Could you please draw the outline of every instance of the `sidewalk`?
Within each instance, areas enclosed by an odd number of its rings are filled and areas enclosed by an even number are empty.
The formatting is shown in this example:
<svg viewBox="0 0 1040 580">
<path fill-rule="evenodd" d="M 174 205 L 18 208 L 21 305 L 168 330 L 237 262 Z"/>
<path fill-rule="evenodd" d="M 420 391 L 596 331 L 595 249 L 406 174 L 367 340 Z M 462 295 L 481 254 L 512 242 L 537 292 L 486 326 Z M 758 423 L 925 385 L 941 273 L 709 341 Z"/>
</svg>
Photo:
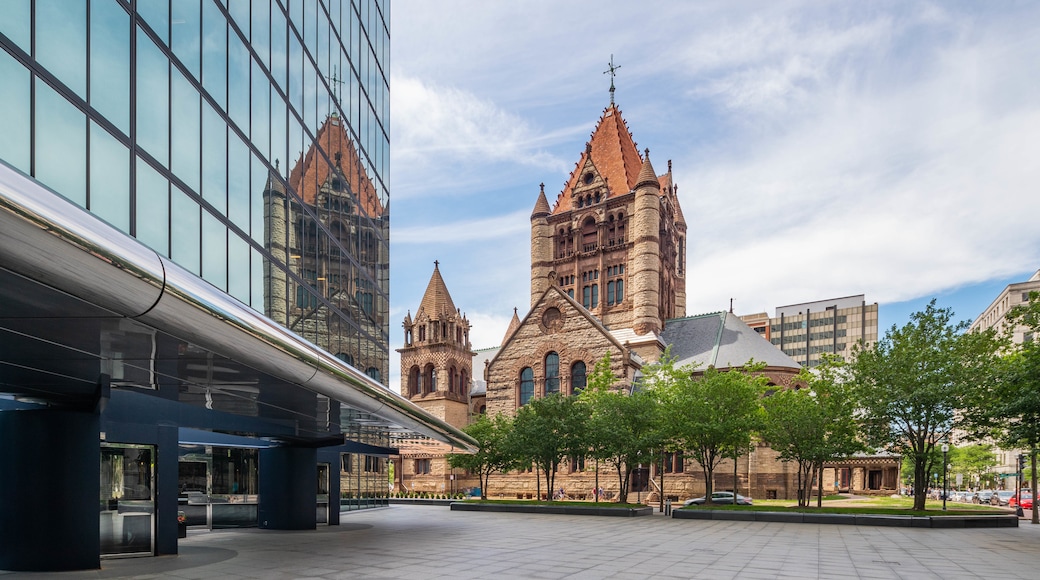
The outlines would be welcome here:
<svg viewBox="0 0 1040 580">
<path fill-rule="evenodd" d="M 342 525 L 301 532 L 282 532 L 261 530 L 193 531 L 181 543 L 180 556 L 103 561 L 102 571 L 24 575 L 33 578 L 361 578 L 575 578 L 827 578 L 1037 578 L 1040 527 L 1024 522 L 1020 528 L 943 530 L 857 526 L 675 520 L 663 517 L 626 518 L 457 512 L 438 506 L 391 506 L 387 508 L 342 513 Z M 2 580 L 24 576 L 0 573 Z"/>
</svg>

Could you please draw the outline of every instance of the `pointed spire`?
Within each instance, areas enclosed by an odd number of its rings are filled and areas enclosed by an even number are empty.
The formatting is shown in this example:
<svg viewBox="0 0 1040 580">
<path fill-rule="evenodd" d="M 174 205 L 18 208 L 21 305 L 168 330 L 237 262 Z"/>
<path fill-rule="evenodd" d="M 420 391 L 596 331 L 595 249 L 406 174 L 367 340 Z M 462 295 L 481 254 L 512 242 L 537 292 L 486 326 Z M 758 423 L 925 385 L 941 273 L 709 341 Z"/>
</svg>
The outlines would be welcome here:
<svg viewBox="0 0 1040 580">
<path fill-rule="evenodd" d="M 434 317 L 444 313 L 453 313 L 457 310 L 452 300 L 439 271 L 439 261 L 435 261 L 435 268 L 432 275 L 417 312 L 417 318 L 423 311 L 427 316 Z"/>
<path fill-rule="evenodd" d="M 531 217 L 533 219 L 546 216 L 551 213 L 545 194 L 544 187 L 544 183 L 540 183 L 540 192 L 533 211 Z"/>
<path fill-rule="evenodd" d="M 504 345 L 520 326 L 520 321 L 518 317 L 517 308 L 514 307 L 514 311 L 513 316 L 510 322 L 504 337 L 502 341 L 502 345 Z"/>
<path fill-rule="evenodd" d="M 660 189 L 660 183 L 650 161 L 649 149 L 646 149 L 643 164 L 636 181 L 635 188 L 637 189 L 645 185 L 653 185 Z"/>
</svg>

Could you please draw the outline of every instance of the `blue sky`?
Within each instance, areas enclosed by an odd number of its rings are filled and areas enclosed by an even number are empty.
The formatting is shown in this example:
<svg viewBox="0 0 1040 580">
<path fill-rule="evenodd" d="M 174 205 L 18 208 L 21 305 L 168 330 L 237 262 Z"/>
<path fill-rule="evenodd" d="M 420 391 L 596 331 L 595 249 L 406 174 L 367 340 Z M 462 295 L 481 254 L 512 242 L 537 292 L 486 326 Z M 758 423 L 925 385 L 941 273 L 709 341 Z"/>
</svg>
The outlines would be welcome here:
<svg viewBox="0 0 1040 580">
<path fill-rule="evenodd" d="M 978 315 L 1007 283 L 1024 280 L 1040 266 L 1040 159 L 1040 4 L 1031 2 L 798 2 L 444 1 L 394 0 L 391 15 L 391 348 L 401 346 L 400 319 L 418 306 L 436 259 L 454 300 L 473 323 L 472 341 L 477 348 L 499 344 L 514 306 L 523 315 L 529 306 L 529 217 L 542 181 L 551 204 L 563 187 L 608 100 L 607 61 L 619 64 L 616 99 L 640 149 L 649 147 L 655 168 L 662 174 L 670 159 L 688 227 L 687 314 L 727 309 L 733 297 L 737 313 L 772 312 L 776 306 L 861 293 L 880 306 L 881 330 L 903 322 L 935 296 L 964 320 Z M 397 386 L 397 357 L 391 359 L 391 386 Z"/>
</svg>

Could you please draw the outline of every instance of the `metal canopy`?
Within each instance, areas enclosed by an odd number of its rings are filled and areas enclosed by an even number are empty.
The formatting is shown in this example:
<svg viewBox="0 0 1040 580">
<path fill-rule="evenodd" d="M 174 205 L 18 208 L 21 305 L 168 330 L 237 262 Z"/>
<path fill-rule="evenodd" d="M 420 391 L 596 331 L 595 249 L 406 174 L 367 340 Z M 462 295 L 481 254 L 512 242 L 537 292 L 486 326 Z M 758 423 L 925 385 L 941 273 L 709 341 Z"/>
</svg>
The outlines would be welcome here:
<svg viewBox="0 0 1040 580">
<path fill-rule="evenodd" d="M 238 433 L 251 436 L 286 436 L 289 430 L 295 438 L 321 440 L 340 434 L 380 429 L 397 438 L 431 437 L 464 451 L 475 451 L 476 441 L 363 374 L 251 309 L 9 166 L 0 165 L 0 397 L 39 404 L 76 407 L 90 404 L 97 396 L 99 383 L 107 376 L 112 389 L 134 390 L 210 410 L 263 419 L 274 433 Z"/>
</svg>

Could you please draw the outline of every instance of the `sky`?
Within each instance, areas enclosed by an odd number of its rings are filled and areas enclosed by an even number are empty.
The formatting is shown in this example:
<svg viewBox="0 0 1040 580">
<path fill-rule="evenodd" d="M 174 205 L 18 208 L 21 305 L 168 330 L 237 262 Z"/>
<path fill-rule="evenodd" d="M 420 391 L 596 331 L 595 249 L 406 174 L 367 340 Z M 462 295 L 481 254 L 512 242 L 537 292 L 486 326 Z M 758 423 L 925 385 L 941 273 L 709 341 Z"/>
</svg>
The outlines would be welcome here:
<svg viewBox="0 0 1040 580">
<path fill-rule="evenodd" d="M 663 174 L 670 159 L 688 229 L 687 315 L 726 310 L 733 298 L 735 313 L 773 312 L 777 306 L 859 294 L 879 305 L 880 330 L 905 323 L 933 297 L 960 320 L 978 316 L 1007 284 L 1025 280 L 1040 267 L 1040 3 L 1030 2 L 568 1 L 393 0 L 391 16 L 391 350 L 402 346 L 404 314 L 417 308 L 437 260 L 453 300 L 471 321 L 474 348 L 498 346 L 515 307 L 522 318 L 530 306 L 530 216 L 542 182 L 551 205 L 559 194 L 609 100 L 608 63 L 618 64 L 615 99 L 640 149 L 649 148 L 656 171 Z M 399 358 L 392 353 L 390 385 L 399 385 Z"/>
</svg>

